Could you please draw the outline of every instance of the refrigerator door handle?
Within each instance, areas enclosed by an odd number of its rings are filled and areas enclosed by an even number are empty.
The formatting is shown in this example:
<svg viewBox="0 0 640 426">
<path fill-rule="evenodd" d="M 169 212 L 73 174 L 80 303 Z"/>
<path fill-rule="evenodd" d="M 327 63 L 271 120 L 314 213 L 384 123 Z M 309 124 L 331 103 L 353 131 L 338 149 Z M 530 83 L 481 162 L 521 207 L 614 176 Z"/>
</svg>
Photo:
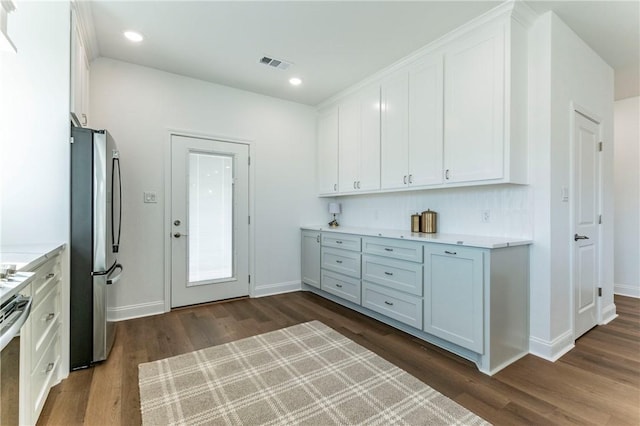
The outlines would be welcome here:
<svg viewBox="0 0 640 426">
<path fill-rule="evenodd" d="M 121 172 L 119 158 L 118 154 L 114 153 L 114 157 L 112 159 L 112 174 L 111 176 L 112 180 L 111 185 L 112 189 L 111 194 L 111 218 L 112 224 L 111 228 L 112 246 L 113 252 L 116 253 L 119 251 L 119 247 L 121 234 L 122 206 L 122 195 Z M 118 220 L 117 239 L 116 237 L 114 209 L 114 195 L 115 189 L 116 169 L 117 171 L 118 199 Z"/>
<path fill-rule="evenodd" d="M 119 272 L 115 277 L 107 278 L 106 284 L 109 285 L 115 284 L 120 280 L 122 273 L 123 269 L 122 265 L 118 263 L 113 270 L 112 273 L 116 271 L 116 270 L 120 270 L 120 274 Z"/>
</svg>

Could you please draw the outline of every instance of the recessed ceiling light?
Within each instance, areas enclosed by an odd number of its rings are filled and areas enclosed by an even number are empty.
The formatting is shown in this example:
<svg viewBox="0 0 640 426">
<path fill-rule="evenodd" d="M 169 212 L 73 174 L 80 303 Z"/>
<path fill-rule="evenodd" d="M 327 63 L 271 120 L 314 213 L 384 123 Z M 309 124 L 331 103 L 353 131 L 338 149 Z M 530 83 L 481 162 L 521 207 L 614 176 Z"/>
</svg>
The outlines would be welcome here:
<svg viewBox="0 0 640 426">
<path fill-rule="evenodd" d="M 291 85 L 296 86 L 300 85 L 302 82 L 302 80 L 300 78 L 294 77 L 289 80 L 289 81 Z"/>
<path fill-rule="evenodd" d="M 129 40 L 133 42 L 140 42 L 143 40 L 143 36 L 139 33 L 134 31 L 125 31 L 124 34 L 125 37 Z"/>
</svg>

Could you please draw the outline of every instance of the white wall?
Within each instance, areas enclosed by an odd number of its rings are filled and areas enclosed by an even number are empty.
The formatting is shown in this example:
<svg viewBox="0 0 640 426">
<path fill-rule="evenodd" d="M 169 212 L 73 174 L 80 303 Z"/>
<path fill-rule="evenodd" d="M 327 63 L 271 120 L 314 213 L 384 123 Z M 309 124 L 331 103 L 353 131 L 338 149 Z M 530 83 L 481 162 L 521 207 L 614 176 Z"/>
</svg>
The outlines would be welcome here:
<svg viewBox="0 0 640 426">
<path fill-rule="evenodd" d="M 628 296 L 640 297 L 640 231 L 640 97 L 636 96 L 615 102 L 614 119 L 614 153 L 615 175 L 615 235 L 614 239 L 615 293 Z"/>
<path fill-rule="evenodd" d="M 530 149 L 532 165 L 532 188 L 534 192 L 533 231 L 534 242 L 531 259 L 530 308 L 531 313 L 530 336 L 530 352 L 554 360 L 573 346 L 573 290 L 570 258 L 573 246 L 571 223 L 571 193 L 569 202 L 563 202 L 560 195 L 562 187 L 571 188 L 571 132 L 572 102 L 585 108 L 602 119 L 603 141 L 611 141 L 613 134 L 613 70 L 554 14 L 550 12 L 537 19 L 529 35 L 530 47 Z M 601 249 L 602 256 L 601 283 L 603 290 L 601 324 L 616 316 L 613 300 L 613 143 L 605 143 L 602 155 L 602 172 L 603 216 Z"/>
<path fill-rule="evenodd" d="M 300 224 L 324 221 L 322 202 L 315 194 L 315 110 L 309 107 L 101 57 L 91 64 L 91 96 L 92 126 L 106 128 L 113 136 L 121 152 L 124 209 L 121 260 L 125 267 L 123 279 L 117 288 L 111 316 L 117 318 L 161 312 L 164 308 L 164 246 L 168 238 L 164 233 L 164 188 L 164 162 L 168 139 L 168 129 L 178 129 L 197 133 L 252 141 L 252 171 L 255 175 L 255 215 L 252 219 L 252 230 L 255 234 L 255 270 L 251 276 L 255 295 L 300 287 Z M 143 204 L 143 191 L 157 191 L 158 204 Z"/>
<path fill-rule="evenodd" d="M 17 55 L 0 51 L 0 181 L 0 245 L 53 242 L 64 242 L 68 240 L 69 195 L 69 72 L 70 49 L 69 44 L 69 2 L 19 2 L 15 11 L 9 15 L 8 28 L 10 37 L 18 49 Z"/>
<path fill-rule="evenodd" d="M 54 243 L 67 243 L 69 238 L 69 189 L 70 131 L 69 108 L 70 72 L 70 6 L 68 1 L 50 2 L 18 2 L 15 11 L 9 15 L 8 27 L 10 37 L 18 49 L 16 55 L 0 51 L 0 162 L 0 245 Z M 69 351 L 69 309 L 68 250 L 61 255 L 63 272 L 61 295 L 62 312 L 61 329 L 61 363 L 58 380 L 68 375 Z"/>
</svg>

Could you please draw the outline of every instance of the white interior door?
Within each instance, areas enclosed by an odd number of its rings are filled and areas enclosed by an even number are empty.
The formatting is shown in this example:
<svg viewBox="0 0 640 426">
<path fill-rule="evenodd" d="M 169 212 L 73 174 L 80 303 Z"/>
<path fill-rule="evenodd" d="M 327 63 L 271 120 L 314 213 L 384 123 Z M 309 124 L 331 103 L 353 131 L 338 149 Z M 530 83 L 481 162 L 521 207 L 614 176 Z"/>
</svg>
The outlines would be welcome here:
<svg viewBox="0 0 640 426">
<path fill-rule="evenodd" d="M 176 307 L 249 295 L 249 208 L 248 204 L 249 172 L 248 165 L 249 147 L 245 144 L 224 142 L 206 139 L 173 135 L 171 139 L 171 306 Z"/>
<path fill-rule="evenodd" d="M 577 338 L 597 324 L 597 303 L 599 282 L 600 258 L 600 242 L 598 225 L 600 216 L 599 153 L 599 125 L 576 111 L 575 115 L 574 140 L 574 232 L 572 236 L 573 252 L 574 300 L 574 338 Z"/>
</svg>

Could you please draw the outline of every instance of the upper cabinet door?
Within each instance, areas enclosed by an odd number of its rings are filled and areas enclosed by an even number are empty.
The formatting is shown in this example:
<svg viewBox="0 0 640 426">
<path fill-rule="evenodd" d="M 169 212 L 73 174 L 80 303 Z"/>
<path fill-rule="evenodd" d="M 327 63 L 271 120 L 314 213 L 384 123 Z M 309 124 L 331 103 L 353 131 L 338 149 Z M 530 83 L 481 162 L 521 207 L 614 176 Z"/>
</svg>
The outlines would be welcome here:
<svg viewBox="0 0 640 426">
<path fill-rule="evenodd" d="M 318 168 L 317 172 L 318 186 L 318 191 L 320 195 L 326 195 L 338 193 L 338 108 L 335 107 L 323 113 L 318 117 L 318 133 L 317 137 L 318 145 L 317 149 L 318 155 Z"/>
<path fill-rule="evenodd" d="M 359 100 L 361 115 L 361 132 L 360 157 L 360 171 L 357 184 L 358 191 L 368 191 L 380 189 L 380 111 L 381 107 L 380 92 L 380 85 L 375 85 L 363 90 L 360 94 Z"/>
<path fill-rule="evenodd" d="M 502 25 L 473 32 L 462 39 L 451 44 L 445 52 L 445 113 L 444 117 L 445 129 L 444 136 L 445 182 L 459 182 L 502 179 L 504 175 L 505 116 L 505 27 Z"/>
<path fill-rule="evenodd" d="M 410 186 L 421 186 L 441 184 L 443 177 L 443 82 L 443 63 L 442 54 L 426 56 L 412 65 L 409 71 L 408 86 L 409 84 L 408 99 L 408 165 L 408 179 Z"/>
<path fill-rule="evenodd" d="M 405 188 L 408 184 L 409 146 L 408 133 L 409 75 L 404 68 L 384 81 L 381 88 L 382 111 L 381 136 L 381 189 Z"/>
<path fill-rule="evenodd" d="M 338 160 L 339 171 L 338 175 L 339 181 L 338 187 L 340 193 L 356 192 L 357 188 L 356 185 L 359 175 L 361 126 L 360 123 L 360 110 L 358 100 L 354 98 L 351 98 L 342 103 L 339 107 L 339 162 Z"/>
<path fill-rule="evenodd" d="M 344 101 L 339 108 L 339 193 L 349 193 L 376 190 L 380 188 L 380 87 L 376 85 L 364 89 Z"/>
</svg>

